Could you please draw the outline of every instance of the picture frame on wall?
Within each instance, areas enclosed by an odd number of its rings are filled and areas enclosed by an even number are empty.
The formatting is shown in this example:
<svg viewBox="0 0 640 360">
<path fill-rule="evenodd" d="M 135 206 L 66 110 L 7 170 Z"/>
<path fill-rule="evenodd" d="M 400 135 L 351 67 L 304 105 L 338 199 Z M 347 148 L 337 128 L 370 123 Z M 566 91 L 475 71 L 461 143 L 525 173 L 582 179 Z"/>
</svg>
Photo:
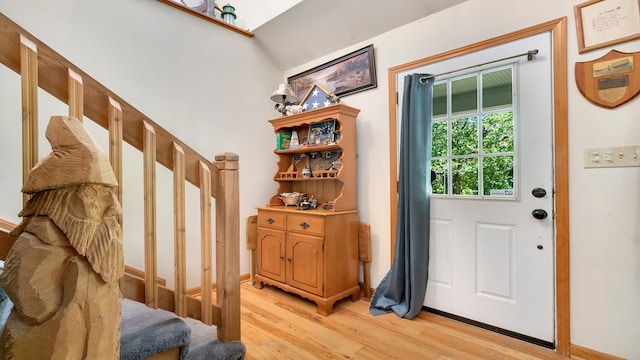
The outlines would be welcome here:
<svg viewBox="0 0 640 360">
<path fill-rule="evenodd" d="M 640 38 L 640 0 L 591 0 L 574 6 L 574 12 L 576 20 L 576 27 L 579 53 L 583 53 L 589 51 L 605 47 Z"/>
<path fill-rule="evenodd" d="M 375 62 L 373 44 L 365 47 L 303 72 L 290 77 L 287 80 L 293 89 L 296 96 L 300 99 L 317 83 L 335 95 L 341 97 L 377 87 Z"/>
</svg>

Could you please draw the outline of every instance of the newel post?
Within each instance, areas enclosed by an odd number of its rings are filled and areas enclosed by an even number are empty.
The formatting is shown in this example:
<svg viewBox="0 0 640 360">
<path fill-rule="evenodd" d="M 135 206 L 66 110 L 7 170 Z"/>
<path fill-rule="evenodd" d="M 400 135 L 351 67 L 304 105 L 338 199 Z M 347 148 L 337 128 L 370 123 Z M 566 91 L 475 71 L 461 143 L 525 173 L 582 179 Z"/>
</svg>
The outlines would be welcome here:
<svg viewBox="0 0 640 360">
<path fill-rule="evenodd" d="M 239 156 L 232 153 L 223 153 L 215 156 L 215 165 L 219 169 L 217 183 L 216 214 L 216 294 L 217 304 L 221 309 L 221 324 L 218 328 L 218 336 L 221 341 L 226 342 L 234 340 L 240 340 L 240 252 L 240 242 L 239 229 L 240 225 L 239 204 Z M 234 303 L 231 299 L 237 299 Z"/>
</svg>

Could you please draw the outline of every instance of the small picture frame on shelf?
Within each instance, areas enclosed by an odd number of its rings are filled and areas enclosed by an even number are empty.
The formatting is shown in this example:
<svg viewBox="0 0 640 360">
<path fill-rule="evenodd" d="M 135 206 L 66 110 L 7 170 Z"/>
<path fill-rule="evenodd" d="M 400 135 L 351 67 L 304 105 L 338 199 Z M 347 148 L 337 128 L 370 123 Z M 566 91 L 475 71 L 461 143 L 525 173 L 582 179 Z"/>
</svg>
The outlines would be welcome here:
<svg viewBox="0 0 640 360">
<path fill-rule="evenodd" d="M 289 149 L 292 134 L 289 132 L 285 132 L 281 131 L 276 133 L 276 150 L 285 150 Z"/>
<path fill-rule="evenodd" d="M 309 128 L 309 133 L 308 138 L 309 146 L 317 146 L 333 144 L 335 143 L 335 132 L 336 120 L 334 119 L 323 121 L 323 122 L 311 124 Z"/>
</svg>

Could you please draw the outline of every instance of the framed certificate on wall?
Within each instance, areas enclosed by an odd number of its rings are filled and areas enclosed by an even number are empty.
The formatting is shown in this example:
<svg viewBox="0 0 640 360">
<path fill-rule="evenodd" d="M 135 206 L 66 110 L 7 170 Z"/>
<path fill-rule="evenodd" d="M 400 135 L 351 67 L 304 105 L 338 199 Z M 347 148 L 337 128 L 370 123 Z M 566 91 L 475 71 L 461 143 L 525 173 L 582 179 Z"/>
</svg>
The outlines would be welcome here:
<svg viewBox="0 0 640 360">
<path fill-rule="evenodd" d="M 640 38 L 640 0 L 592 0 L 587 2 L 579 4 L 574 7 L 579 53 L 581 53 L 628 41 L 634 39 Z"/>
</svg>

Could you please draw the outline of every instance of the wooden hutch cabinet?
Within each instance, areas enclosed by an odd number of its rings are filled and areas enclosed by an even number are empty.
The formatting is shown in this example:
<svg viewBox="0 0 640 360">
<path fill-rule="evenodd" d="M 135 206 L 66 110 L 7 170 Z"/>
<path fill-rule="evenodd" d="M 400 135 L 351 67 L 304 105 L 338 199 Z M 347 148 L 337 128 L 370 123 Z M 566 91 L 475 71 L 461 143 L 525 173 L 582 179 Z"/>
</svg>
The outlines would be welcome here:
<svg viewBox="0 0 640 360">
<path fill-rule="evenodd" d="M 360 290 L 358 282 L 358 211 L 356 207 L 356 118 L 360 110 L 340 104 L 270 120 L 276 134 L 283 134 L 287 137 L 295 131 L 301 147 L 276 149 L 277 169 L 274 179 L 278 184 L 278 192 L 271 196 L 268 206 L 258 207 L 257 273 L 255 287 L 262 288 L 265 283 L 309 299 L 317 304 L 317 312 L 324 315 L 332 314 L 334 302 L 351 295 L 353 301 L 359 300 Z M 287 205 L 280 198 L 280 193 L 305 193 L 308 201 L 312 198 L 318 201 L 315 209 L 307 206 Z M 303 169 L 311 170 L 311 174 L 305 173 Z"/>
</svg>

